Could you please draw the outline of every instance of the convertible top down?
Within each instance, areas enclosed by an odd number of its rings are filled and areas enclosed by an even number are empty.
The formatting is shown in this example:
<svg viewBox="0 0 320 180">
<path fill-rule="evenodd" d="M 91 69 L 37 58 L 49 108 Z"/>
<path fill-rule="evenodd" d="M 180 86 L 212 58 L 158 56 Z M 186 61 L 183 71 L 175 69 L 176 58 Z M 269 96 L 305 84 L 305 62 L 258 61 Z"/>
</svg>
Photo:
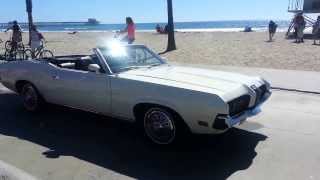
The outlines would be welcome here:
<svg viewBox="0 0 320 180">
<path fill-rule="evenodd" d="M 270 84 L 262 78 L 242 75 L 233 73 L 169 65 L 166 61 L 148 48 L 142 45 L 113 45 L 95 48 L 92 55 L 55 57 L 57 58 L 9 62 L 0 65 L 0 80 L 3 85 L 21 95 L 26 109 L 30 111 L 37 111 L 46 103 L 51 103 L 79 109 L 119 118 L 136 123 L 141 126 L 148 138 L 156 144 L 171 144 L 184 137 L 182 133 L 189 132 L 197 134 L 220 134 L 235 126 L 240 124 L 253 115 L 257 108 L 271 96 Z"/>
</svg>

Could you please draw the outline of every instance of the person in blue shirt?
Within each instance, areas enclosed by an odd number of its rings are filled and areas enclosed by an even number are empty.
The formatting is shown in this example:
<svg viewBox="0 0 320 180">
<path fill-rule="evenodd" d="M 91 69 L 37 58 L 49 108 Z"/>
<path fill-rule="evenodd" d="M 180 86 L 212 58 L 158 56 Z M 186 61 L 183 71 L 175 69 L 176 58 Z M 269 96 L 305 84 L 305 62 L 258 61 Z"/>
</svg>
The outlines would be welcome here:
<svg viewBox="0 0 320 180">
<path fill-rule="evenodd" d="M 269 23 L 269 42 L 272 42 L 273 40 L 273 38 L 276 32 L 277 28 L 278 25 L 273 21 L 271 20 Z"/>
</svg>

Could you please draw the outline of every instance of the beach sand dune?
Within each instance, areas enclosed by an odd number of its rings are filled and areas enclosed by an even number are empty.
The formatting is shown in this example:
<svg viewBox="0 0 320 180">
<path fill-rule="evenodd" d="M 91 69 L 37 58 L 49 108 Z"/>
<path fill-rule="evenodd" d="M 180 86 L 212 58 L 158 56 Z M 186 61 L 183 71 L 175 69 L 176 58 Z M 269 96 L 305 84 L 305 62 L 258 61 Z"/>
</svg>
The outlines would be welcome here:
<svg viewBox="0 0 320 180">
<path fill-rule="evenodd" d="M 286 40 L 283 33 L 277 33 L 275 42 L 270 43 L 266 42 L 267 38 L 267 33 L 263 32 L 244 33 L 238 32 L 190 32 L 186 33 L 180 32 L 176 34 L 178 50 L 162 55 L 171 61 L 181 63 L 219 65 L 238 66 L 261 67 L 265 68 L 286 69 L 299 70 L 320 71 L 320 46 L 316 46 L 312 45 L 313 41 L 308 40 L 303 44 L 299 44 L 293 43 L 293 40 Z M 80 32 L 74 35 L 71 35 L 65 32 L 52 32 L 44 34 L 48 42 L 47 47 L 53 51 L 57 55 L 82 54 L 86 54 L 90 53 L 91 49 L 98 45 L 104 44 L 113 38 L 114 34 L 110 32 Z M 167 36 L 148 32 L 137 33 L 137 39 L 136 43 L 146 45 L 158 52 L 164 51 L 167 43 Z M 0 38 L 4 40 L 8 39 L 10 33 L 0 33 Z M 24 36 L 28 35 L 25 32 Z"/>
</svg>

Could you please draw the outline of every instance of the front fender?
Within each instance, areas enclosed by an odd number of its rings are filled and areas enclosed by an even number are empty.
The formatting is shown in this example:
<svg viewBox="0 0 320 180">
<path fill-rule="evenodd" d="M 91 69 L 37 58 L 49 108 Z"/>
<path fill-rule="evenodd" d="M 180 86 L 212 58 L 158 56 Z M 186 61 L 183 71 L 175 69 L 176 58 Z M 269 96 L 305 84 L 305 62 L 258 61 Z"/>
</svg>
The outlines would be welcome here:
<svg viewBox="0 0 320 180">
<path fill-rule="evenodd" d="M 112 114 L 126 119 L 135 120 L 134 113 L 133 111 L 135 106 L 142 103 L 155 104 L 170 108 L 179 114 L 194 133 L 201 133 L 203 130 L 201 126 L 199 128 L 199 121 L 204 121 L 212 125 L 217 114 L 228 114 L 228 105 L 224 101 L 222 97 L 212 93 L 203 92 L 171 86 L 153 83 L 134 80 L 122 78 L 112 77 L 111 81 L 112 93 Z"/>
<path fill-rule="evenodd" d="M 204 127 L 199 125 L 199 121 L 206 122 L 210 127 L 214 122 L 215 117 L 219 114 L 228 114 L 228 105 L 219 97 L 213 94 L 209 94 L 198 92 L 193 92 L 194 94 L 187 97 L 187 100 L 183 94 L 188 92 L 180 92 L 181 98 L 178 96 L 171 96 L 170 98 L 166 98 L 158 99 L 160 98 L 148 97 L 138 98 L 134 100 L 131 106 L 132 112 L 131 116 L 134 117 L 134 113 L 133 110 L 136 105 L 141 104 L 153 104 L 162 106 L 173 110 L 180 115 L 190 129 L 194 133 L 205 133 L 208 131 L 208 127 Z"/>
</svg>

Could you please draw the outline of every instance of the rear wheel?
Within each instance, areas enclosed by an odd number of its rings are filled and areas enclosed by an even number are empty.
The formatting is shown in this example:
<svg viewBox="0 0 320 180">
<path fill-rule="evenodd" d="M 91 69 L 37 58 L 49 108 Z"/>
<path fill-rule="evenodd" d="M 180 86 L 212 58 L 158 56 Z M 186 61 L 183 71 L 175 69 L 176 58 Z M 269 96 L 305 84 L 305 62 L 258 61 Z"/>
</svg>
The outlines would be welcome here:
<svg viewBox="0 0 320 180">
<path fill-rule="evenodd" d="M 5 47 L 6 51 L 10 51 L 12 47 L 11 43 L 12 45 L 11 41 L 6 41 L 5 43 Z"/>
<path fill-rule="evenodd" d="M 17 53 L 13 51 L 14 52 L 9 52 L 12 50 L 6 50 L 5 55 L 4 56 L 6 61 L 15 61 L 17 56 Z"/>
<path fill-rule="evenodd" d="M 16 60 L 24 60 L 24 51 L 22 48 L 21 50 L 19 49 L 16 53 Z"/>
<path fill-rule="evenodd" d="M 43 59 L 53 58 L 54 57 L 53 53 L 49 50 L 43 50 L 40 55 L 40 58 Z"/>
<path fill-rule="evenodd" d="M 24 107 L 27 111 L 34 112 L 39 111 L 42 107 L 44 103 L 43 99 L 42 98 L 36 89 L 32 84 L 28 83 L 27 83 L 25 84 L 24 84 L 21 91 L 21 95 L 23 99 L 23 103 Z"/>
</svg>

